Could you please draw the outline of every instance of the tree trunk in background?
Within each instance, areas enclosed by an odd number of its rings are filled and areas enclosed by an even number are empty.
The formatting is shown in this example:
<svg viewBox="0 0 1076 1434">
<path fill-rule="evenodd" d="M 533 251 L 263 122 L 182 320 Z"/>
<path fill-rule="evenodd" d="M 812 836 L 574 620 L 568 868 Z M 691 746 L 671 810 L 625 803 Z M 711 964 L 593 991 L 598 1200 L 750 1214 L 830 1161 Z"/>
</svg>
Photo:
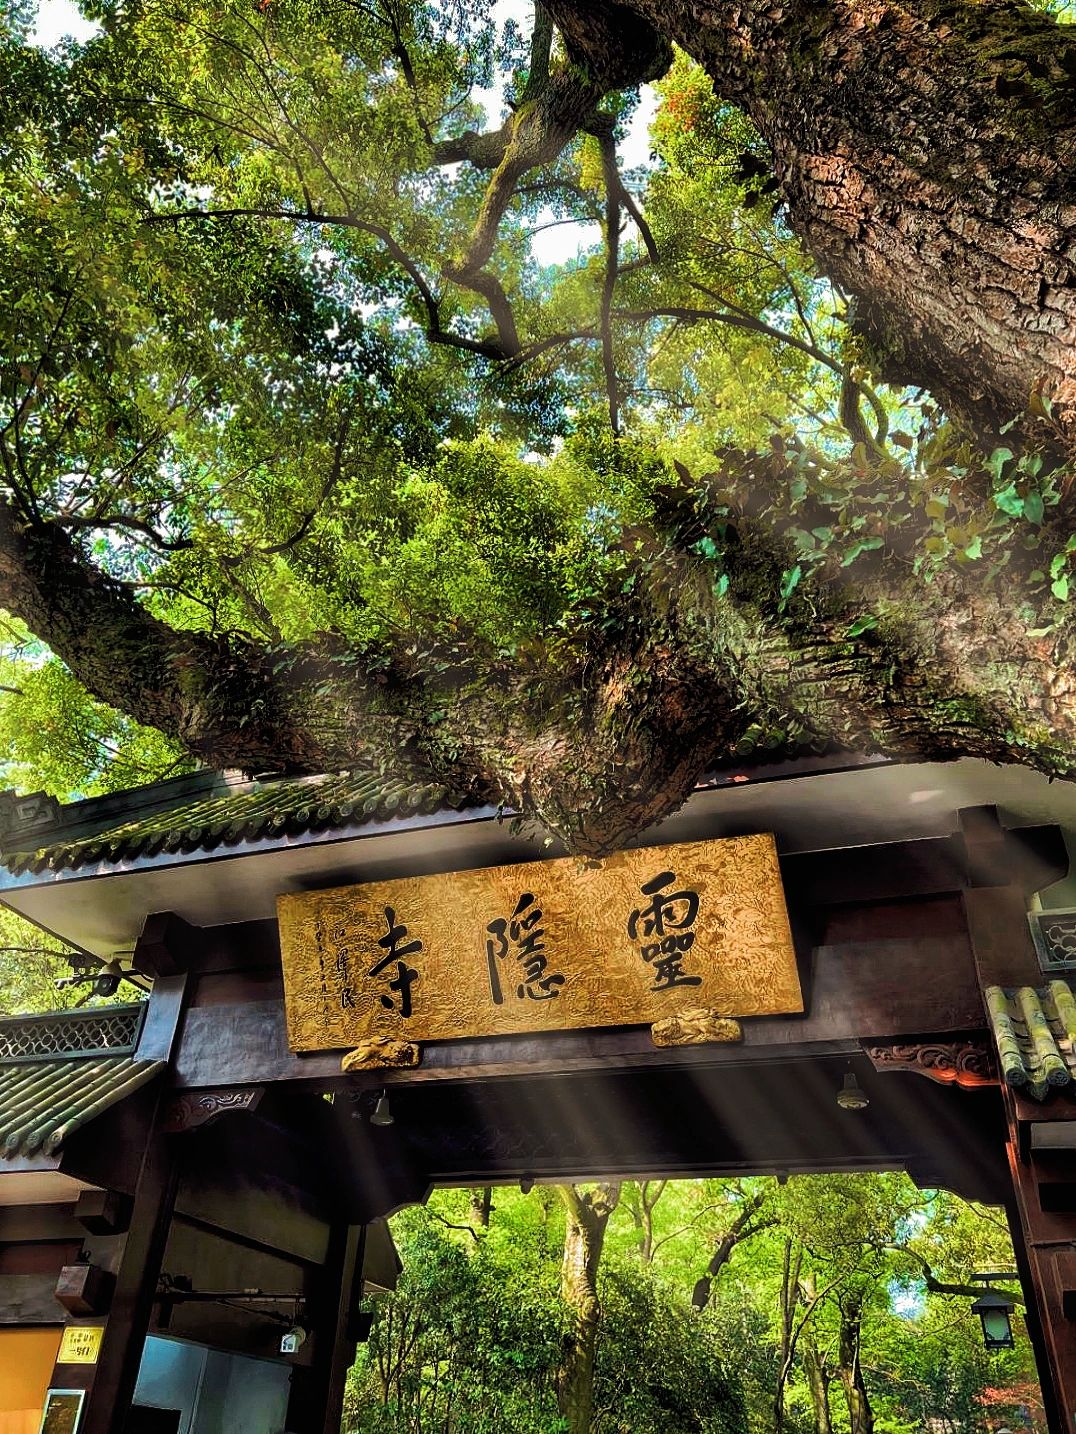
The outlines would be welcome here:
<svg viewBox="0 0 1076 1434">
<path fill-rule="evenodd" d="M 654 1250 L 653 1212 L 667 1185 L 668 1181 L 644 1181 L 637 1184 L 631 1192 L 632 1197 L 627 1202 L 639 1236 L 639 1245 L 641 1260 L 648 1265 L 652 1263 Z"/>
<path fill-rule="evenodd" d="M 1028 6 L 1000 0 L 786 0 L 631 0 L 623 9 L 696 57 L 712 77 L 718 94 L 748 114 L 770 147 L 789 222 L 830 277 L 857 299 L 856 322 L 889 380 L 927 388 L 987 437 L 1006 419 L 1025 412 L 1033 392 L 1053 400 L 1057 439 L 1076 450 L 1076 34 Z M 588 0 L 551 0 L 550 9 L 577 52 L 608 68 L 608 17 Z"/>
<path fill-rule="evenodd" d="M 845 1297 L 840 1304 L 841 1318 L 839 1341 L 839 1362 L 838 1373 L 844 1392 L 849 1414 L 850 1434 L 874 1434 L 874 1415 L 863 1379 L 860 1357 L 860 1349 L 863 1302 L 862 1293 Z"/>
<path fill-rule="evenodd" d="M 802 1362 L 811 1398 L 815 1434 L 833 1434 L 829 1398 L 830 1374 L 813 1337 L 809 1336 L 802 1342 Z"/>
<path fill-rule="evenodd" d="M 752 1217 L 759 1211 L 765 1200 L 765 1195 L 759 1194 L 749 1197 L 729 1229 L 721 1235 L 717 1241 L 705 1275 L 696 1283 L 692 1296 L 692 1306 L 701 1311 L 710 1303 L 713 1281 L 730 1258 L 735 1247 L 761 1230 L 770 1227 L 774 1221 L 764 1219 L 752 1224 Z"/>
<path fill-rule="evenodd" d="M 492 1205 L 492 1186 L 472 1188 L 470 1195 L 471 1218 L 475 1224 L 482 1228 L 489 1228 Z"/>
<path fill-rule="evenodd" d="M 774 1434 L 782 1434 L 785 1418 L 785 1395 L 793 1364 L 796 1343 L 795 1314 L 804 1249 L 795 1245 L 792 1237 L 787 1237 L 784 1244 L 782 1263 L 782 1276 L 779 1294 L 779 1368 L 774 1400 Z"/>
<path fill-rule="evenodd" d="M 575 1186 L 557 1187 L 567 1213 L 561 1276 L 561 1294 L 571 1313 L 572 1327 L 567 1337 L 556 1381 L 559 1413 L 566 1422 L 566 1434 L 590 1434 L 593 1405 L 594 1366 L 600 1316 L 597 1280 L 607 1224 L 619 1200 L 620 1184 L 610 1183 L 586 1192 Z"/>
<path fill-rule="evenodd" d="M 805 1330 L 800 1339 L 801 1359 L 811 1398 L 815 1434 L 833 1434 L 829 1394 L 832 1374 L 820 1350 L 813 1330 Z M 812 1274 L 806 1274 L 799 1282 L 801 1300 L 810 1307 L 818 1303 L 817 1278 Z"/>
</svg>

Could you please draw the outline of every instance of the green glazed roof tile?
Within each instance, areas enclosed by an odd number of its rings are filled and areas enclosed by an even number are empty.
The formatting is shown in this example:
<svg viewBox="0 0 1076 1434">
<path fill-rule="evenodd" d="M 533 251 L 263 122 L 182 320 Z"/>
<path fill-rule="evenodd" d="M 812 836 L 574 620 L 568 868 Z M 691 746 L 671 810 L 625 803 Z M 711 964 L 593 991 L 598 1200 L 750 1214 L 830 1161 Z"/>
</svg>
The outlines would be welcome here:
<svg viewBox="0 0 1076 1434">
<path fill-rule="evenodd" d="M 238 784 L 143 815 L 116 821 L 106 829 L 29 848 L 16 828 L 0 841 L 0 862 L 16 875 L 73 869 L 103 862 L 114 864 L 166 853 L 209 851 L 260 838 L 346 828 L 406 813 L 431 814 L 464 804 L 449 800 L 445 788 L 359 771 L 310 777 Z"/>
<path fill-rule="evenodd" d="M 985 993 L 989 1016 L 998 1050 L 1002 1076 L 1006 1083 L 1041 1101 L 1053 1087 L 1072 1087 L 1076 1079 L 1076 999 L 1068 982 L 1056 978 L 1043 987 L 1003 988 L 999 986 L 987 987 Z"/>
<path fill-rule="evenodd" d="M 436 783 L 409 780 L 361 769 L 314 776 L 249 781 L 205 771 L 130 791 L 61 806 L 43 792 L 24 796 L 0 791 L 0 864 L 16 877 L 81 869 L 95 865 L 120 865 L 160 855 L 218 851 L 247 842 L 284 839 L 315 832 L 339 831 L 391 819 L 460 811 L 475 805 L 472 799 Z M 750 769 L 765 778 L 879 763 L 887 760 L 826 749 L 826 755 L 798 756 L 793 760 Z M 737 765 L 700 778 L 700 787 L 748 779 Z"/>
<path fill-rule="evenodd" d="M 0 1157 L 7 1158 L 55 1155 L 67 1137 L 154 1078 L 165 1067 L 165 1061 L 139 1061 L 127 1056 L 98 1059 L 70 1057 L 16 1064 L 0 1063 Z"/>
</svg>

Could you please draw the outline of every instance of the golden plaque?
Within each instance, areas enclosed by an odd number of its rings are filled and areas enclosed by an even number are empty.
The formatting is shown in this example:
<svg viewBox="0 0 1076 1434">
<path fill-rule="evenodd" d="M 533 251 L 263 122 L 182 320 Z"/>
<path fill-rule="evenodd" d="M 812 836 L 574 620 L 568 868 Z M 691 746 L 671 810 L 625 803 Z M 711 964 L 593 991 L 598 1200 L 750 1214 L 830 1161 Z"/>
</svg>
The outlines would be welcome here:
<svg viewBox="0 0 1076 1434">
<path fill-rule="evenodd" d="M 56 1363 L 61 1364 L 96 1364 L 102 1343 L 104 1331 L 104 1325 L 68 1325 L 64 1328 Z"/>
<path fill-rule="evenodd" d="M 801 1012 L 803 1005 L 774 840 L 769 834 L 626 851 L 601 860 L 568 858 L 367 884 L 278 897 L 289 1045 L 297 1052 L 350 1047 L 379 1036 L 413 1042 L 659 1022 L 690 1006 L 739 1017 Z"/>
</svg>

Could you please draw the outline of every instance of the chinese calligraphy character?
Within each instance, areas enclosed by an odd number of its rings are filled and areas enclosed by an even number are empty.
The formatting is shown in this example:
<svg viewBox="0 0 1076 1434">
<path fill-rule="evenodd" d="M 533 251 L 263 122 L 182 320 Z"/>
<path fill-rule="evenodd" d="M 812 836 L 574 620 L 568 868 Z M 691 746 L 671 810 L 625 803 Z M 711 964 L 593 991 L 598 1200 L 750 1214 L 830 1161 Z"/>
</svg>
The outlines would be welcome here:
<svg viewBox="0 0 1076 1434">
<path fill-rule="evenodd" d="M 506 959 L 513 945 L 522 978 L 516 988 L 517 999 L 545 1000 L 557 997 L 566 977 L 558 973 L 546 974 L 548 963 L 545 953 L 545 930 L 540 925 L 543 913 L 530 892 L 523 892 L 510 919 L 498 918 L 487 924 L 486 954 L 492 999 L 497 1006 L 505 1002 L 497 963 Z"/>
<path fill-rule="evenodd" d="M 397 922 L 395 910 L 385 906 L 384 911 L 387 928 L 386 934 L 379 939 L 378 944 L 386 953 L 367 973 L 370 978 L 378 978 L 395 962 L 396 966 L 396 978 L 388 982 L 388 990 L 399 994 L 399 1014 L 403 1019 L 411 1016 L 412 1012 L 411 985 L 420 978 L 418 971 L 407 965 L 406 958 L 417 955 L 424 948 L 421 940 L 414 939 L 403 944 L 408 936 L 408 927 L 402 923 Z M 397 1009 L 395 1000 L 387 994 L 380 994 L 381 1004 L 387 1009 Z"/>
<path fill-rule="evenodd" d="M 651 989 L 655 991 L 669 990 L 679 986 L 696 986 L 702 984 L 702 977 L 684 972 L 683 959 L 695 942 L 693 926 L 699 914 L 700 902 L 698 893 L 691 889 L 668 892 L 667 888 L 675 883 L 676 877 L 673 871 L 664 871 L 642 885 L 642 893 L 653 898 L 649 906 L 632 911 L 627 924 L 628 936 L 634 942 L 639 942 L 641 959 L 653 966 L 655 982 Z"/>
<path fill-rule="evenodd" d="M 354 1008 L 355 1004 L 354 990 L 352 984 L 352 964 L 355 953 L 356 937 L 346 924 L 341 923 L 333 926 L 328 933 L 330 949 L 335 949 L 336 955 L 333 963 L 340 985 L 339 1003 L 342 1010 Z"/>
</svg>

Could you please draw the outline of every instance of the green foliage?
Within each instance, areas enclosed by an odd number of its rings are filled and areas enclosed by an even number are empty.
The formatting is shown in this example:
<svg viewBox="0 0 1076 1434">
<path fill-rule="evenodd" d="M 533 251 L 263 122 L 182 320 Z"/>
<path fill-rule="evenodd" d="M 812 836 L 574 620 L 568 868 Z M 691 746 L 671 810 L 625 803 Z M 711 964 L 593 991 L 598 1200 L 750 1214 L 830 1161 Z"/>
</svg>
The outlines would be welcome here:
<svg viewBox="0 0 1076 1434">
<path fill-rule="evenodd" d="M 500 1434 L 508 1428 L 525 1434 L 544 1434 L 557 1428 L 556 1406 L 550 1381 L 559 1353 L 564 1321 L 549 1268 L 523 1240 L 509 1257 L 485 1243 L 473 1250 L 462 1247 L 424 1211 L 412 1211 L 397 1219 L 393 1228 L 407 1271 L 394 1295 L 378 1303 L 373 1331 L 351 1375 L 344 1425 L 350 1434 L 388 1434 L 420 1428 L 449 1428 L 473 1434 Z"/>
<path fill-rule="evenodd" d="M 998 1418 L 1021 1419 L 1024 1406 L 1044 1429 L 1029 1342 L 1018 1317 L 1016 1349 L 987 1355 L 969 1296 L 927 1293 L 923 1269 L 939 1282 L 962 1284 L 977 1270 L 1011 1268 L 1013 1256 L 1003 1215 L 942 1192 L 918 1192 L 903 1175 L 797 1176 L 781 1186 L 769 1179 L 649 1182 L 654 1238 L 652 1263 L 640 1258 L 641 1187 L 626 1183 L 608 1230 L 599 1281 L 602 1311 L 596 1368 L 594 1434 L 770 1434 L 779 1366 L 779 1297 L 786 1249 L 799 1254 L 801 1287 L 795 1318 L 804 1322 L 785 1400 L 789 1434 L 808 1434 L 814 1427 L 803 1367 L 803 1347 L 811 1340 L 830 1373 L 833 1425 L 838 1434 L 848 1428 L 837 1368 L 839 1328 L 851 1294 L 862 1302 L 861 1352 L 877 1428 L 885 1434 L 916 1434 L 933 1418 L 946 1421 L 953 1434 L 984 1434 Z M 552 1434 L 561 1429 L 552 1385 L 570 1315 L 557 1294 L 565 1216 L 552 1188 L 538 1187 L 525 1197 L 510 1188 L 495 1188 L 489 1228 L 478 1225 L 467 1191 L 438 1191 L 426 1209 L 406 1211 L 392 1222 L 406 1269 L 396 1294 L 375 1301 L 375 1330 L 352 1372 L 344 1428 L 350 1434 L 392 1434 L 429 1429 Z M 690 1305 L 692 1290 L 722 1236 L 748 1206 L 754 1213 L 753 1229 L 721 1270 L 702 1314 Z M 809 1308 L 805 1291 L 822 1296 Z"/>
<path fill-rule="evenodd" d="M 670 1288 L 650 1272 L 628 1262 L 609 1268 L 601 1285 L 602 1323 L 596 1373 L 594 1430 L 630 1431 L 634 1434 L 742 1434 L 745 1412 L 733 1374 L 735 1366 L 721 1340 L 722 1328 L 713 1318 L 701 1320 L 683 1301 L 683 1292 Z"/>
<path fill-rule="evenodd" d="M 138 725 L 115 710 L 94 701 L 71 673 L 18 626 L 6 621 L 1 629 L 9 639 L 0 646 L 0 749 L 5 755 L 0 776 L 6 785 L 30 790 L 42 788 L 59 797 L 88 796 L 124 789 L 191 768 L 190 758 L 158 732 Z"/>
<path fill-rule="evenodd" d="M 479 292 L 446 276 L 446 260 L 466 247 L 484 200 L 486 171 L 437 163 L 435 147 L 481 125 L 470 87 L 499 81 L 518 99 L 528 55 L 516 30 L 498 37 L 481 7 L 314 5 L 307 1 L 104 4 L 96 39 L 46 54 L 27 42 L 28 11 L 5 11 L 0 129 L 0 428 L 8 434 L 3 484 L 15 504 L 63 524 L 80 550 L 174 626 L 288 642 L 324 633 L 407 648 L 442 639 L 540 655 L 582 623 L 616 634 L 628 563 L 659 566 L 666 519 L 659 497 L 686 473 L 708 505 L 696 550 L 719 598 L 730 592 L 724 556 L 745 514 L 783 536 L 785 561 L 756 575 L 762 610 L 808 626 L 825 604 L 888 563 L 929 585 L 953 568 L 1005 587 L 1032 632 L 1052 635 L 1069 620 L 1073 544 L 1054 521 L 1071 475 L 1049 463 L 1050 404 L 1035 398 L 1020 430 L 986 457 L 930 404 L 874 384 L 848 311 L 784 225 L 764 148 L 743 115 L 717 100 L 700 68 L 681 54 L 659 86 L 649 163 L 625 177 L 658 259 L 635 218 L 621 232 L 608 354 L 599 339 L 607 257 L 593 250 L 560 267 L 535 262 L 530 232 L 549 220 L 604 221 L 601 145 L 587 134 L 520 187 L 499 228 L 489 263 L 522 336 L 520 358 L 496 363 L 474 351 L 492 336 L 491 308 Z M 9 782 L 67 793 L 109 790 L 176 770 L 180 753 L 90 699 L 20 631 L 4 644 L 0 724 Z M 883 639 L 900 617 L 880 603 L 847 612 L 847 639 Z M 621 438 L 611 437 L 606 362 L 612 354 Z M 604 102 L 620 134 L 636 98 L 628 93 Z"/>
<path fill-rule="evenodd" d="M 72 988 L 57 990 L 55 981 L 71 973 L 63 958 L 60 944 L 11 912 L 4 910 L 0 913 L 0 1016 L 17 1015 L 69 1008 L 81 1002 L 83 994 Z"/>
<path fill-rule="evenodd" d="M 487 269 L 510 303 L 523 347 L 517 359 L 489 361 L 494 322 L 487 296 L 449 276 L 480 215 L 488 172 L 438 164 L 434 145 L 482 126 L 471 89 L 499 78 L 518 102 L 530 62 L 522 35 L 496 35 L 483 6 L 92 0 L 98 38 L 47 54 L 28 43 L 32 7 L 17 0 L 0 17 L 0 423 L 5 497 L 24 515 L 60 524 L 83 554 L 175 627 L 287 643 L 319 633 L 414 654 L 435 639 L 510 653 L 538 666 L 583 627 L 617 635 L 629 595 L 646 577 L 659 615 L 670 526 L 689 536 L 701 586 L 807 633 L 836 612 L 847 641 L 883 645 L 902 618 L 882 597 L 848 608 L 848 584 L 894 568 L 927 588 L 957 571 L 1003 589 L 1034 637 L 1058 633 L 1070 619 L 1076 542 L 1055 523 L 1073 476 L 1052 463 L 1050 406 L 1039 397 L 987 456 L 928 401 L 876 384 L 844 300 L 822 279 L 784 223 L 767 154 L 746 118 L 717 100 L 701 69 L 680 54 L 660 86 L 650 163 L 626 178 L 658 258 L 637 218 L 624 223 L 611 295 L 605 252 L 553 267 L 534 260 L 530 233 L 550 220 L 603 224 L 607 181 L 601 144 L 588 134 L 520 186 L 498 229 Z M 786 1265 L 798 1259 L 810 1337 L 832 1370 L 843 1320 L 859 1309 L 879 1430 L 905 1434 L 939 1413 L 968 1434 L 1029 1379 L 1028 1346 L 987 1362 L 965 1299 L 925 1293 L 924 1266 L 949 1282 L 1012 1259 L 995 1217 L 889 1176 L 671 1184 L 656 1204 L 648 1265 L 638 1200 L 625 1196 L 608 1231 L 597 1396 L 601 1431 L 769 1431 L 779 1371 L 779 1297 Z M 553 1384 L 567 1326 L 557 1287 L 564 1212 L 542 1189 L 525 1198 L 498 1190 L 491 1229 L 467 1233 L 467 1199 L 451 1192 L 395 1222 L 407 1269 L 352 1373 L 346 1426 L 359 1434 L 425 1429 L 551 1434 L 559 1428 Z M 5 783 L 89 796 L 183 769 L 176 747 L 99 704 L 17 623 L 0 633 L 0 739 Z M 54 944 L 6 917 L 0 931 L 5 1010 L 56 1006 Z M 718 1273 L 704 1314 L 693 1313 L 689 1296 L 723 1237 L 756 1198 L 758 1218 Z M 800 1348 L 786 1395 L 791 1430 L 811 1427 Z M 786 733 L 766 720 L 748 731 L 743 749 L 782 743 Z M 634 95 L 606 99 L 603 112 L 622 134 Z M 750 524 L 778 539 L 753 561 Z"/>
</svg>

